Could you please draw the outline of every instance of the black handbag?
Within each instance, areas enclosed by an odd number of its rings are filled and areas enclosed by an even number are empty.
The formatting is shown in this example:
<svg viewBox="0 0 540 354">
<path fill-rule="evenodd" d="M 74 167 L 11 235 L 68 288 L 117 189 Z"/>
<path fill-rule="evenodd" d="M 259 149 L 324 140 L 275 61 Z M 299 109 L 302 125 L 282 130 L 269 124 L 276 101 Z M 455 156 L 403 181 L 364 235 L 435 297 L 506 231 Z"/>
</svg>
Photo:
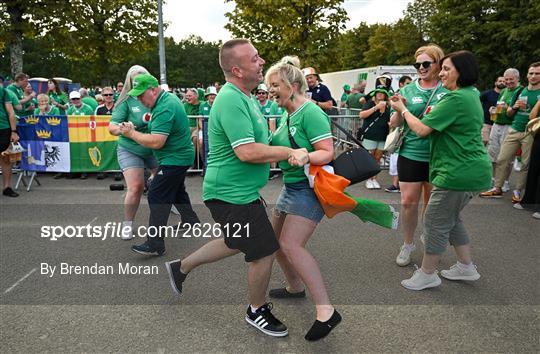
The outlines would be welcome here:
<svg viewBox="0 0 540 354">
<path fill-rule="evenodd" d="M 375 160 L 356 138 L 351 135 L 348 131 L 336 123 L 332 119 L 332 123 L 354 142 L 360 146 L 341 153 L 334 161 L 328 164 L 334 167 L 334 173 L 347 179 L 351 182 L 351 185 L 364 181 L 376 175 L 380 172 L 380 168 L 377 164 Z M 292 148 L 297 149 L 299 148 L 291 134 L 289 128 L 289 117 L 287 117 L 287 125 L 288 135 Z"/>
</svg>

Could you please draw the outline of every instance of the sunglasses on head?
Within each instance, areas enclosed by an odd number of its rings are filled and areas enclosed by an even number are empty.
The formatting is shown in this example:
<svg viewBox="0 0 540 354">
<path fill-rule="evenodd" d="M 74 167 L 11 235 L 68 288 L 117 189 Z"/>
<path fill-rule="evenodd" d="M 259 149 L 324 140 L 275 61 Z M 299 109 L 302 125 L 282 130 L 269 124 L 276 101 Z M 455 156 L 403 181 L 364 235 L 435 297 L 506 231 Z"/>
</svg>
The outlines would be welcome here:
<svg viewBox="0 0 540 354">
<path fill-rule="evenodd" d="M 113 94 L 102 94 L 102 96 L 113 96 Z"/>
<path fill-rule="evenodd" d="M 426 61 L 419 63 L 417 62 L 413 64 L 416 70 L 420 69 L 421 65 L 424 69 L 428 69 L 433 63 L 432 61 Z"/>
</svg>

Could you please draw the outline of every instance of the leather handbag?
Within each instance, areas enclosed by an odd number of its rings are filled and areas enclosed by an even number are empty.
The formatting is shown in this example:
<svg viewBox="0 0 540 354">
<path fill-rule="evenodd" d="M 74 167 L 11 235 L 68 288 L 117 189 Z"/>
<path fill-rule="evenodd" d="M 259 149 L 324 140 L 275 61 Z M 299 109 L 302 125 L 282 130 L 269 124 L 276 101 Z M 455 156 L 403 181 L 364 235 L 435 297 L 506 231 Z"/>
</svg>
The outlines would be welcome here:
<svg viewBox="0 0 540 354">
<path fill-rule="evenodd" d="M 534 136 L 540 134 L 540 117 L 536 117 L 538 118 L 531 119 L 528 123 L 526 127 L 526 131 L 530 134 Z"/>
</svg>

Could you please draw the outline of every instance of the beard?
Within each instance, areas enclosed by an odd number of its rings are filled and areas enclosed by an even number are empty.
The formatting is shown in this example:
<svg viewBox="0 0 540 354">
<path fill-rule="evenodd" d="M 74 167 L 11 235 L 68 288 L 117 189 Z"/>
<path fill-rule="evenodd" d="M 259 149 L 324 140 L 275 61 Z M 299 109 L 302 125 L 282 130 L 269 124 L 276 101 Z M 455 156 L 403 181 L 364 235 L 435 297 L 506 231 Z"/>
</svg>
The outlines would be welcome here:
<svg viewBox="0 0 540 354">
<path fill-rule="evenodd" d="M 503 84 L 499 84 L 495 86 L 499 89 L 503 89 L 507 86 Z"/>
</svg>

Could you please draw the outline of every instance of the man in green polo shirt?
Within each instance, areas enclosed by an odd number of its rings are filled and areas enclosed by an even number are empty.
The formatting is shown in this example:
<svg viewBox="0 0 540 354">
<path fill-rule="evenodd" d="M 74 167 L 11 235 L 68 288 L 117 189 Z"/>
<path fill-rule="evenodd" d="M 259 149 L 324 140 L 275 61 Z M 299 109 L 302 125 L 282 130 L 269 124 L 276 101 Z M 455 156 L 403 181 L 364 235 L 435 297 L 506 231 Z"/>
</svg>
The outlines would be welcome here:
<svg viewBox="0 0 540 354">
<path fill-rule="evenodd" d="M 69 95 L 70 103 L 71 103 L 68 109 L 66 114 L 69 115 L 93 115 L 94 111 L 91 107 L 86 104 L 82 102 L 81 97 L 79 91 L 72 91 Z"/>
<path fill-rule="evenodd" d="M 16 119 L 8 89 L 3 87 L 4 78 L 0 76 L 0 153 L 9 148 L 11 142 L 17 142 L 19 138 L 16 128 Z M 3 189 L 3 196 L 16 197 L 20 196 L 10 186 L 12 170 L 12 164 L 8 161 L 0 157 L 0 166 L 2 171 Z"/>
<path fill-rule="evenodd" d="M 35 98 L 37 96 L 34 92 L 28 96 L 25 96 L 24 92 L 24 88 L 28 85 L 28 74 L 20 73 L 15 76 L 15 82 L 8 86 L 7 90 L 11 91 L 18 99 L 21 107 L 15 110 L 15 115 L 22 117 L 26 115 L 26 113 L 24 110 L 25 104 Z"/>
<path fill-rule="evenodd" d="M 140 102 L 151 110 L 151 116 L 148 126 L 148 133 L 140 132 L 134 129 L 133 123 L 129 122 L 121 123 L 120 128 L 122 134 L 141 145 L 152 149 L 158 161 L 159 166 L 148 192 L 148 201 L 150 209 L 150 215 L 147 241 L 140 245 L 131 246 L 133 251 L 145 255 L 163 255 L 165 251 L 164 232 L 173 204 L 177 207 L 184 221 L 199 220 L 192 208 L 189 196 L 186 191 L 184 182 L 186 174 L 194 159 L 194 149 L 190 139 L 187 115 L 181 102 L 176 96 L 161 89 L 156 78 L 149 74 L 140 74 L 133 79 L 133 88 L 128 94 L 133 97 L 137 97 Z M 158 232 L 155 238 L 150 236 L 152 229 Z"/>
<path fill-rule="evenodd" d="M 263 79 L 263 66 L 265 62 L 259 55 L 254 46 L 246 39 L 234 39 L 225 43 L 220 50 L 219 62 L 227 82 L 221 89 L 215 100 L 210 114 L 208 135 L 210 150 L 207 169 L 203 184 L 203 199 L 213 218 L 220 226 L 222 237 L 211 241 L 184 259 L 166 263 L 173 289 L 179 295 L 182 290 L 182 285 L 188 273 L 199 265 L 216 261 L 243 252 L 248 266 L 249 305 L 245 318 L 247 322 L 267 335 L 282 337 L 288 334 L 287 327 L 271 314 L 272 307 L 265 302 L 274 253 L 280 248 L 258 191 L 266 185 L 269 175 L 269 163 L 283 160 L 296 161 L 300 166 L 309 160 L 306 149 L 294 150 L 288 147 L 268 146 L 268 127 L 265 119 L 251 97 L 251 92 Z"/>
</svg>

